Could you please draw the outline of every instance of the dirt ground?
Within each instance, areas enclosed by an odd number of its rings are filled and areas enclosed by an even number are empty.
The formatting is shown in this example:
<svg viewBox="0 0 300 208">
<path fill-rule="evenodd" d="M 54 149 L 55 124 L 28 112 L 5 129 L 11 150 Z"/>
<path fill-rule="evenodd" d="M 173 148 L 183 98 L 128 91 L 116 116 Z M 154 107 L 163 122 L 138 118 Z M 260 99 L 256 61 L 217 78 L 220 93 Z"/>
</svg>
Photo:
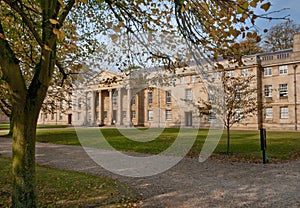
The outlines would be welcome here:
<svg viewBox="0 0 300 208">
<path fill-rule="evenodd" d="M 139 178 L 133 178 L 116 175 L 109 172 L 93 162 L 80 146 L 69 146 L 37 143 L 37 162 L 41 165 L 45 165 L 53 167 L 90 173 L 98 175 L 107 175 L 126 183 L 136 188 L 142 196 L 142 202 L 141 206 L 147 208 L 162 208 L 173 207 L 185 208 L 226 207 L 230 208 L 237 207 L 300 207 L 300 160 L 279 164 L 264 164 L 244 163 L 210 160 L 200 163 L 194 159 L 185 159 L 175 166 L 164 173 L 149 177 Z M 0 138 L 0 155 L 3 157 L 11 157 L 11 140 Z"/>
</svg>

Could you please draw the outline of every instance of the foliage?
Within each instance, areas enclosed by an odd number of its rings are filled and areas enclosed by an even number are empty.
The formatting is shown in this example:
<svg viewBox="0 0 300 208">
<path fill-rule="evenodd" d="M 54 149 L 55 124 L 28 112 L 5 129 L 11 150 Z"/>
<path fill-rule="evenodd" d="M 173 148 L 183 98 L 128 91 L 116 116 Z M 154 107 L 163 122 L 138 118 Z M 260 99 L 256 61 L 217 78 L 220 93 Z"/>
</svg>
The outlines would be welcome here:
<svg viewBox="0 0 300 208">
<path fill-rule="evenodd" d="M 264 39 L 263 49 L 267 52 L 273 51 L 271 52 L 287 49 L 293 48 L 293 37 L 295 33 L 300 32 L 300 25 L 296 24 L 294 21 L 290 20 L 289 21 L 285 21 L 278 24 L 270 28 Z"/>
<path fill-rule="evenodd" d="M 13 206 L 36 207 L 35 178 L 35 133 L 38 117 L 47 93 L 57 95 L 59 90 L 55 86 L 66 86 L 66 90 L 70 89 L 73 79 L 68 75 L 80 73 L 79 69 L 85 64 L 90 66 L 93 61 L 90 55 L 101 47 L 97 41 L 97 35 L 103 32 L 114 41 L 121 34 L 132 34 L 141 42 L 139 34 L 158 31 L 164 35 L 175 31 L 179 28 L 180 33 L 192 43 L 214 53 L 214 58 L 223 53 L 221 48 L 228 48 L 228 44 L 240 35 L 256 38 L 258 34 L 243 26 L 238 29 L 234 28 L 239 25 L 245 25 L 247 19 L 253 24 L 259 16 L 254 14 L 253 9 L 259 7 L 267 12 L 271 4 L 262 0 L 249 0 L 227 1 L 223 0 L 175 1 L 168 0 L 155 2 L 148 0 L 143 1 L 137 0 L 132 1 L 124 0 L 117 1 L 107 0 L 88 1 L 84 0 L 1 0 L 0 5 L 0 63 L 1 77 L 8 92 L 9 99 L 12 106 L 13 124 Z M 172 62 L 172 58 L 166 54 L 148 52 L 151 58 L 158 58 Z M 233 55 L 238 50 L 234 46 Z M 145 54 L 142 50 L 138 55 Z M 99 56 L 94 59 L 100 60 Z M 130 66 L 124 65 L 125 69 Z M 62 93 L 61 97 L 67 96 Z M 110 57 L 115 58 L 110 53 Z"/>
<path fill-rule="evenodd" d="M 137 204 L 138 197 L 135 190 L 117 181 L 107 177 L 100 177 L 76 172 L 66 171 L 37 166 L 37 188 L 39 192 L 39 207 L 66 207 L 95 206 L 107 207 L 115 206 L 130 207 L 130 205 Z M 11 199 L 11 195 L 10 191 L 11 187 L 11 161 L 8 159 L 0 158 L 0 173 L 1 177 L 0 184 L 1 189 L 0 192 L 0 207 L 10 207 Z"/>
</svg>

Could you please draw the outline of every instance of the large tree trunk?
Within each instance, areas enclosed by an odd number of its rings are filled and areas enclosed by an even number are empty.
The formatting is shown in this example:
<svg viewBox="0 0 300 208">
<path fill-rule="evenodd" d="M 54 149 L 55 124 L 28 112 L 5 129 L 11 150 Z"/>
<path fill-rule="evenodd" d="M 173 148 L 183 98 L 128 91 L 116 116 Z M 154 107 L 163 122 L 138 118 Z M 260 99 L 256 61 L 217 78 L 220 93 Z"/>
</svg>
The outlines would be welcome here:
<svg viewBox="0 0 300 208">
<path fill-rule="evenodd" d="M 35 148 L 36 128 L 36 124 L 37 114 L 34 109 L 30 108 L 27 103 L 26 106 L 14 112 L 13 137 L 13 154 L 12 163 L 13 185 L 12 203 L 12 207 L 32 208 L 37 207 L 37 199 L 35 187 L 36 184 L 35 179 Z"/>
</svg>

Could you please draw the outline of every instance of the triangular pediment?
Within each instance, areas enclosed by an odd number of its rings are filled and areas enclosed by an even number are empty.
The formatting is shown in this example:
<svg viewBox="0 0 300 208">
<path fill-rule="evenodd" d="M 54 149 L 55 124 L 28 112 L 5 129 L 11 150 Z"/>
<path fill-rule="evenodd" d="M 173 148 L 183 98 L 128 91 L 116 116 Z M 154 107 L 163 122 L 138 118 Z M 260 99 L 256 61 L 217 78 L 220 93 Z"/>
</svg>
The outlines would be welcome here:
<svg viewBox="0 0 300 208">
<path fill-rule="evenodd" d="M 93 85 L 104 84 L 112 80 L 118 81 L 122 80 L 122 75 L 112 71 L 106 70 L 102 70 L 99 72 L 90 79 L 88 80 L 87 84 L 89 85 Z"/>
</svg>

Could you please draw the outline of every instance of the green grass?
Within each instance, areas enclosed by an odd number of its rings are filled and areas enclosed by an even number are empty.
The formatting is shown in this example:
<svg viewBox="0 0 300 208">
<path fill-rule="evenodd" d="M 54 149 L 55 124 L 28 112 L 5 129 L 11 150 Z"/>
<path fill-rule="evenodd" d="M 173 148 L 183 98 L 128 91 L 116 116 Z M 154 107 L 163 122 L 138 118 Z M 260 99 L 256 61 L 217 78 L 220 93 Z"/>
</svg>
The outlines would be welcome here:
<svg viewBox="0 0 300 208">
<path fill-rule="evenodd" d="M 77 172 L 65 171 L 44 167 L 37 166 L 37 189 L 39 201 L 39 207 L 108 207 L 132 207 L 137 201 L 138 196 L 134 190 L 123 184 L 117 181 L 107 177 L 102 177 L 80 173 Z M 10 207 L 11 203 L 11 188 L 12 184 L 11 179 L 11 160 L 9 159 L 0 158 L 0 207 Z"/>
<path fill-rule="evenodd" d="M 38 130 L 39 129 L 48 128 L 65 128 L 69 126 L 67 125 L 42 125 L 41 124 L 37 125 Z M 0 130 L 9 130 L 9 124 L 0 124 Z"/>
<path fill-rule="evenodd" d="M 130 151 L 154 154 L 159 153 L 168 148 L 174 141 L 178 133 L 178 129 L 165 129 L 159 137 L 153 141 L 147 142 L 138 142 L 130 140 L 125 137 L 116 129 L 107 129 L 103 128 L 101 131 L 109 143 L 115 148 L 121 151 Z M 267 154 L 273 161 L 280 160 L 296 159 L 300 157 L 300 132 L 275 132 L 267 131 Z M 232 154 L 230 158 L 240 160 L 249 160 L 256 161 L 260 160 L 261 156 L 260 144 L 258 131 L 245 131 L 231 130 L 231 140 L 230 151 Z M 37 141 L 59 144 L 80 145 L 77 135 L 74 129 L 69 128 L 67 129 L 45 130 L 37 132 Z M 198 157 L 209 130 L 199 130 L 197 139 L 189 153 L 188 156 L 193 157 Z M 97 139 L 99 130 L 95 128 L 87 129 L 82 128 L 78 131 L 87 137 L 85 138 L 90 141 L 89 145 L 97 147 L 101 142 Z M 221 158 L 225 158 L 223 153 L 226 152 L 227 142 L 227 138 L 226 133 L 224 133 L 214 153 L 213 157 Z M 188 140 L 190 135 L 187 132 L 185 136 Z M 129 130 L 124 130 L 130 133 Z"/>
</svg>

